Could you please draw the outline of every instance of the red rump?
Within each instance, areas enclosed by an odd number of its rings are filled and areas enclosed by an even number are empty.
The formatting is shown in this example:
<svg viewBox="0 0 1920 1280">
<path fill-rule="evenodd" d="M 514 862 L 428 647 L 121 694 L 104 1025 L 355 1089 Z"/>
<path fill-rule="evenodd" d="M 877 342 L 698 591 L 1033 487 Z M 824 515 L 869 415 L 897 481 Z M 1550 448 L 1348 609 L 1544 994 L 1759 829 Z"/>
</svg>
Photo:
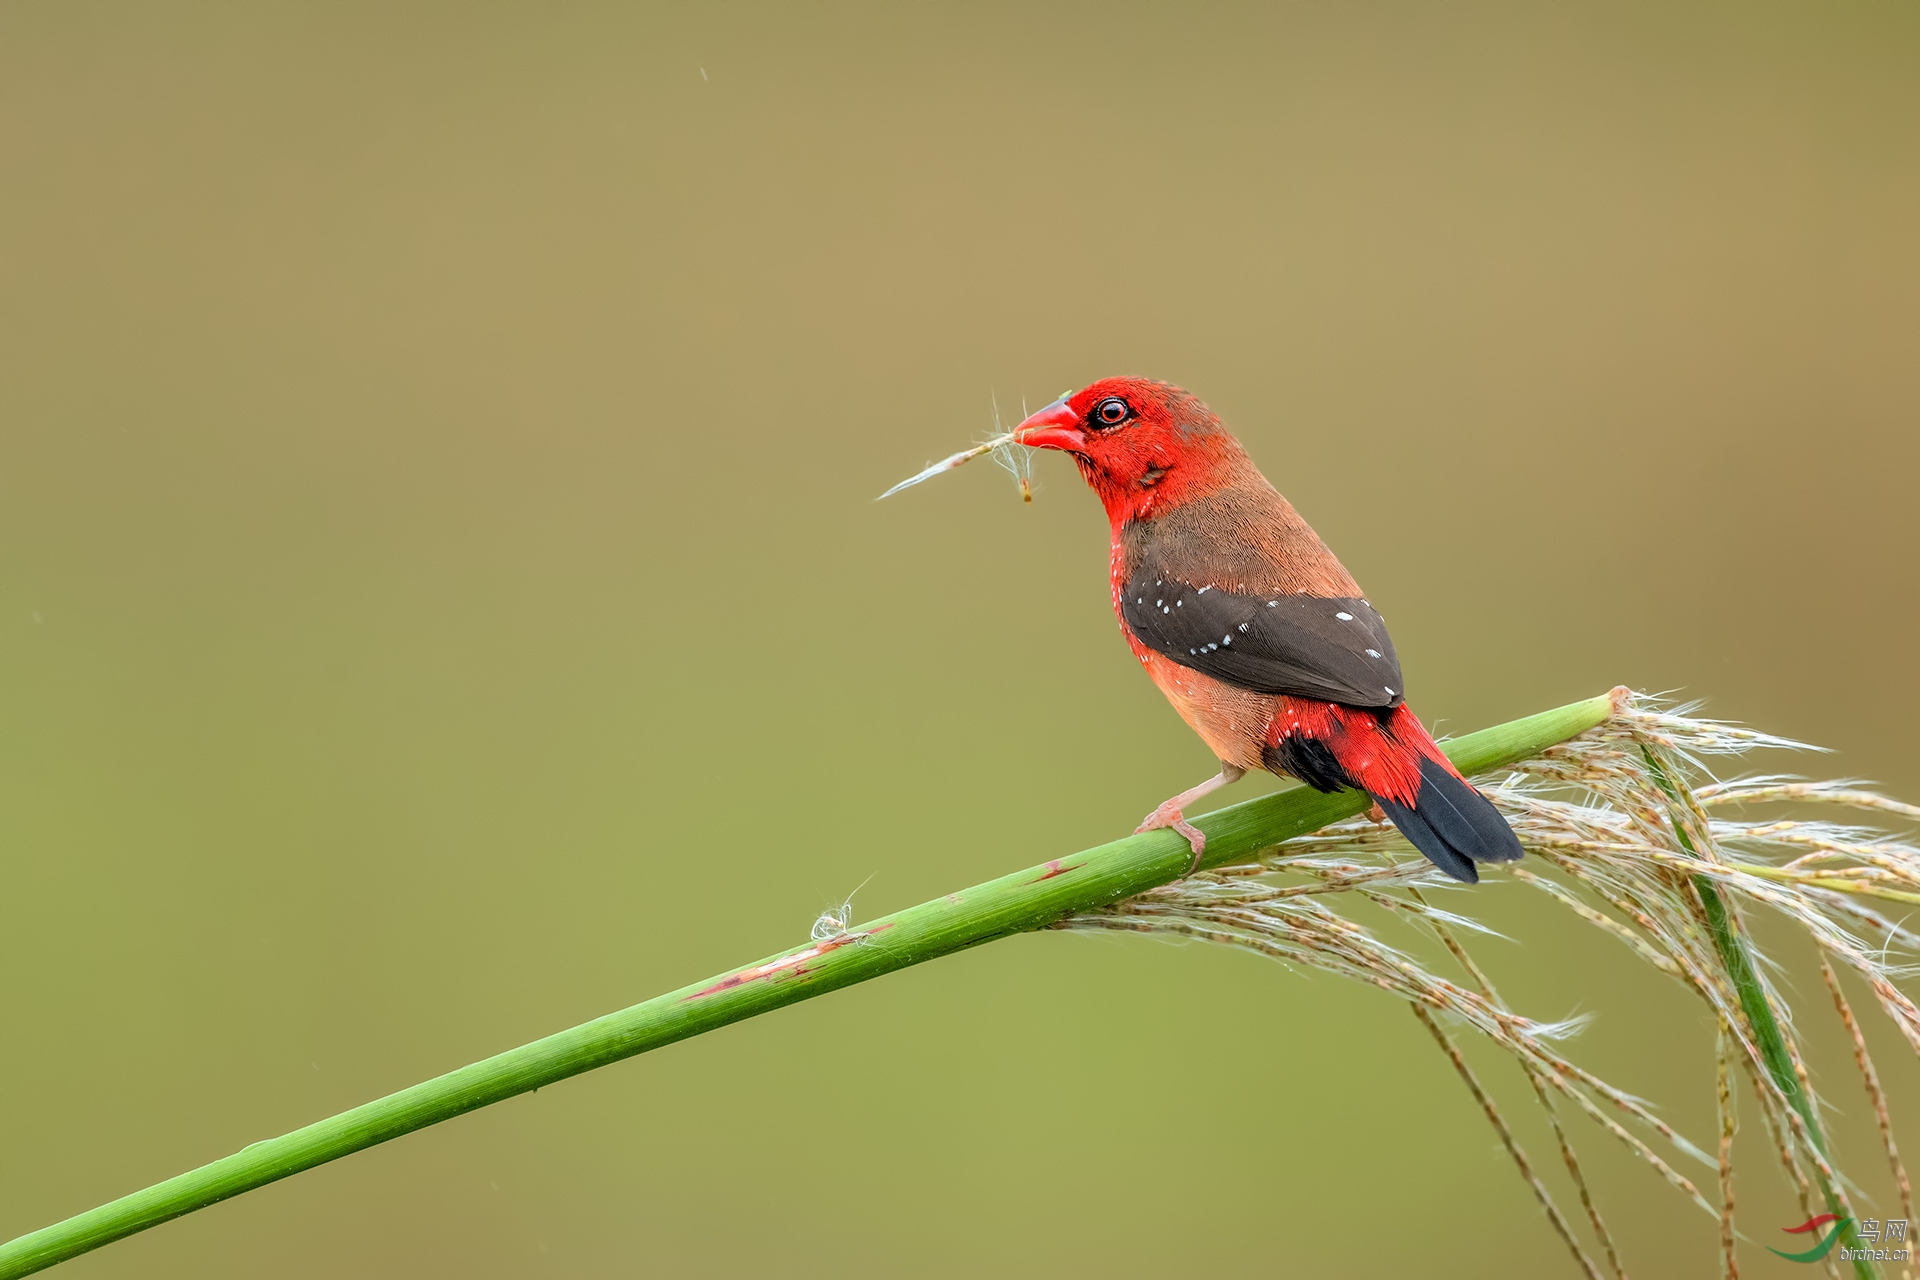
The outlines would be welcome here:
<svg viewBox="0 0 1920 1280">
<path fill-rule="evenodd" d="M 1285 696 L 1268 729 L 1267 746 L 1277 745 L 1283 737 L 1298 735 L 1323 744 L 1359 787 L 1375 796 L 1414 806 L 1421 785 L 1420 758 L 1430 759 L 1458 778 L 1457 771 L 1405 703 L 1393 708 L 1383 721 L 1379 713 L 1328 702 Z"/>
</svg>

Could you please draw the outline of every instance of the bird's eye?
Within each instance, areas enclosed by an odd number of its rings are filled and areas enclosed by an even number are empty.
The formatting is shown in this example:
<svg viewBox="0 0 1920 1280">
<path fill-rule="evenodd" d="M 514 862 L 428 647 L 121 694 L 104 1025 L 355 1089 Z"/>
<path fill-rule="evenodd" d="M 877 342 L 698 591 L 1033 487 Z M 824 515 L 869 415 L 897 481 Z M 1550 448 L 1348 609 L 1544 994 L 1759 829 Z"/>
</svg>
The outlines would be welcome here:
<svg viewBox="0 0 1920 1280">
<path fill-rule="evenodd" d="M 1129 418 L 1131 410 L 1127 402 L 1119 397 L 1108 397 L 1095 406 L 1092 416 L 1098 424 L 1108 427 L 1118 426 Z"/>
</svg>

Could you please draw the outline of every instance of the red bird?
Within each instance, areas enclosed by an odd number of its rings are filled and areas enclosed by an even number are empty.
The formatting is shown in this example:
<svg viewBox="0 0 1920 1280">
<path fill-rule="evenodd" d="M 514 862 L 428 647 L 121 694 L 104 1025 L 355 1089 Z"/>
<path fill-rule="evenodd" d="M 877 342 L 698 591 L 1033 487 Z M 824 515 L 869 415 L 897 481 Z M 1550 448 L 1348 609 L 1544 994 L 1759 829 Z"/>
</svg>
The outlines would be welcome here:
<svg viewBox="0 0 1920 1280">
<path fill-rule="evenodd" d="M 1146 818 L 1139 831 L 1171 827 L 1188 838 L 1198 868 L 1205 839 L 1183 816 L 1186 805 L 1260 767 L 1326 792 L 1352 787 L 1366 791 L 1413 845 L 1448 875 L 1476 884 L 1475 862 L 1506 862 L 1523 856 L 1517 837 L 1486 798 L 1464 781 L 1405 703 L 1400 668 L 1383 620 L 1327 546 L 1256 468 L 1238 441 L 1202 402 L 1177 386 L 1142 379 L 1114 378 L 1097 382 L 1030 415 L 1012 434 L 1018 443 L 1068 452 L 1103 503 L 1112 528 L 1110 564 L 1113 601 L 1123 635 L 1151 678 L 1222 763 L 1219 775 L 1169 799 Z"/>
</svg>

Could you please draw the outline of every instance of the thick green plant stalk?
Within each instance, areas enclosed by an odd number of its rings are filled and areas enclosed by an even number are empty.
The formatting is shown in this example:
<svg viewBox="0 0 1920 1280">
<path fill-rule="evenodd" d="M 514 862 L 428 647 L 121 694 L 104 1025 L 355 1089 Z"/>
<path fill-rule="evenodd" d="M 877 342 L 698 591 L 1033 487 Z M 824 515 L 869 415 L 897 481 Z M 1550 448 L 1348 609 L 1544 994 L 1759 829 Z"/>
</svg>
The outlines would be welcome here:
<svg viewBox="0 0 1920 1280">
<path fill-rule="evenodd" d="M 26 1275 L 185 1214 L 363 1149 L 610 1063 L 834 990 L 1010 935 L 1051 926 L 1070 915 L 1113 903 L 1186 876 L 1193 860 L 1184 838 L 1163 830 L 1135 835 L 962 890 L 516 1048 L 243 1150 L 0 1246 L 0 1280 Z M 1298 786 L 1220 810 L 1194 820 L 1207 837 L 1205 867 L 1243 860 L 1263 849 L 1360 813 L 1370 804 L 1362 792 L 1321 793 Z M 1461 772 L 1470 775 L 1521 761 L 1605 721 L 1615 707 L 1613 695 L 1605 695 L 1460 737 L 1442 745 Z"/>
</svg>

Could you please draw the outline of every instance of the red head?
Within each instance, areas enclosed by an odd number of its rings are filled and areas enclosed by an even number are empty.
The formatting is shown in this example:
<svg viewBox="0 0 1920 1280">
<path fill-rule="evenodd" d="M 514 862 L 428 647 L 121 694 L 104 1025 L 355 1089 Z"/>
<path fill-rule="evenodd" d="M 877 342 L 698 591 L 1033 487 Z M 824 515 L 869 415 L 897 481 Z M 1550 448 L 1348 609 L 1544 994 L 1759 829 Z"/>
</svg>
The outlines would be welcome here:
<svg viewBox="0 0 1920 1280">
<path fill-rule="evenodd" d="M 1116 527 L 1129 519 L 1147 519 L 1168 508 L 1223 488 L 1252 468 L 1241 447 L 1212 412 L 1197 398 L 1174 385 L 1140 378 L 1106 378 L 1041 409 L 1021 423 L 1013 434 L 1019 443 L 1069 452 L 1101 499 Z"/>
</svg>

